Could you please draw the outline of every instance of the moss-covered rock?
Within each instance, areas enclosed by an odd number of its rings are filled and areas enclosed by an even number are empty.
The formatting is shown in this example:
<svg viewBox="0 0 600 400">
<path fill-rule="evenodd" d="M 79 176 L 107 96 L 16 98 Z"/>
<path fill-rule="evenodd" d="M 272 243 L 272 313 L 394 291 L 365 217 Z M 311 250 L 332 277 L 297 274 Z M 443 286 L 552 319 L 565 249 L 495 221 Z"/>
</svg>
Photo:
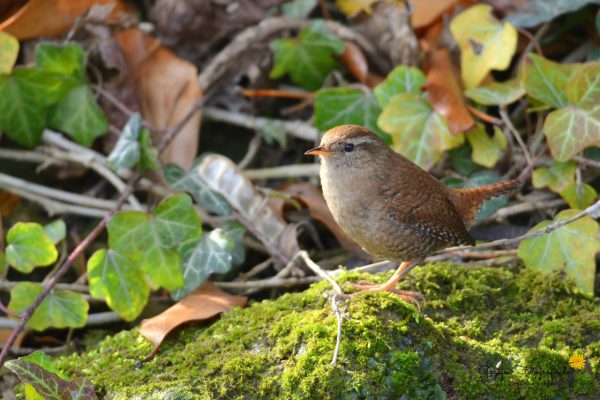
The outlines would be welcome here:
<svg viewBox="0 0 600 400">
<path fill-rule="evenodd" d="M 387 293 L 361 293 L 343 301 L 341 307 L 345 313 L 342 342 L 337 366 L 330 366 L 335 342 L 337 322 L 328 299 L 331 293 L 327 282 L 321 282 L 301 293 L 287 294 L 273 301 L 257 302 L 244 309 L 233 309 L 208 327 L 189 327 L 171 337 L 152 360 L 140 366 L 139 362 L 152 348 L 136 329 L 109 337 L 87 352 L 57 360 L 60 367 L 71 376 L 84 375 L 92 381 L 101 395 L 115 399 L 442 399 L 594 399 L 600 397 L 600 300 L 591 301 L 569 292 L 568 285 L 558 275 L 542 276 L 518 267 L 506 268 L 469 267 L 442 264 L 417 268 L 403 284 L 404 288 L 421 291 L 428 298 L 418 310 Z M 382 280 L 387 277 L 349 273 L 339 279 L 342 283 L 359 279 Z M 570 367 L 568 360 L 575 353 L 586 357 L 586 365 L 580 370 Z"/>
</svg>

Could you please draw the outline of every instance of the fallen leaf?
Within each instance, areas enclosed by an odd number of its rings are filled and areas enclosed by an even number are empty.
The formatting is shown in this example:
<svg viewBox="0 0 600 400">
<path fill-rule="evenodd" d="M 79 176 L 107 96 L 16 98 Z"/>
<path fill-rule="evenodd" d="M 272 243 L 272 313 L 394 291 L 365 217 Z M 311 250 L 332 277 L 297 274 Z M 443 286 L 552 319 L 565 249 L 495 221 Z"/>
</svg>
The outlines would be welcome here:
<svg viewBox="0 0 600 400">
<path fill-rule="evenodd" d="M 429 100 L 434 110 L 438 113 L 446 118 L 450 131 L 454 136 L 470 129 L 474 126 L 475 122 L 467 107 L 459 81 L 458 75 L 456 70 L 452 64 L 449 51 L 443 48 L 431 51 L 429 61 L 430 67 L 428 71 L 425 88 L 429 94 Z"/>
<path fill-rule="evenodd" d="M 127 63 L 135 82 L 135 88 L 142 116 L 153 128 L 166 131 L 177 125 L 182 119 L 203 96 L 197 78 L 197 68 L 192 64 L 176 56 L 171 52 L 160 45 L 158 41 L 137 28 L 132 28 L 116 32 L 115 37 Z M 186 124 L 175 138 L 162 154 L 160 159 L 165 163 L 172 163 L 177 164 L 186 169 L 191 166 L 196 156 L 199 138 L 199 129 L 202 111 L 198 111 Z M 161 137 L 152 137 L 156 144 L 160 143 Z"/>
<path fill-rule="evenodd" d="M 247 298 L 243 296 L 235 296 L 224 292 L 218 288 L 212 282 L 206 282 L 204 285 L 174 305 L 155 317 L 141 321 L 140 333 L 148 339 L 156 348 L 151 352 L 154 353 L 162 343 L 167 335 L 174 329 L 183 324 L 192 321 L 206 320 L 216 315 L 227 311 L 235 306 L 242 307 L 246 304 Z"/>
<path fill-rule="evenodd" d="M 461 0 L 437 0 L 433 1 L 429 0 L 412 0 L 414 10 L 411 17 L 412 26 L 416 29 L 425 27 L 429 25 L 439 18 L 457 4 Z"/>
<path fill-rule="evenodd" d="M 122 0 L 30 0 L 0 24 L 0 30 L 10 34 L 21 40 L 42 37 L 57 37 L 71 30 L 76 19 L 86 13 L 90 7 L 96 4 L 103 4 L 112 3 L 116 4 L 112 11 L 112 15 L 116 15 L 127 9 Z"/>
<path fill-rule="evenodd" d="M 493 15 L 491 6 L 484 4 L 478 4 L 468 9 L 455 17 L 450 24 L 450 30 L 461 50 L 461 71 L 463 82 L 467 88 L 476 87 L 487 75 L 492 70 L 506 70 L 516 50 L 517 40 L 517 31 L 510 23 L 498 21 Z"/>
<path fill-rule="evenodd" d="M 312 218 L 321 222 L 329 229 L 343 248 L 360 257 L 363 258 L 367 255 L 358 244 L 342 230 L 335 220 L 325 201 L 322 192 L 315 186 L 306 182 L 291 185 L 285 188 L 282 192 L 299 201 L 307 207 Z M 282 202 L 282 207 L 286 204 Z"/>
<path fill-rule="evenodd" d="M 366 58 L 364 54 L 360 48 L 353 43 L 349 41 L 345 41 L 344 50 L 340 58 L 342 62 L 360 83 L 365 83 L 368 73 L 368 63 Z"/>
<path fill-rule="evenodd" d="M 19 197 L 8 192 L 0 191 L 0 217 L 5 218 L 11 215 L 16 207 L 20 202 L 20 197 Z"/>
</svg>

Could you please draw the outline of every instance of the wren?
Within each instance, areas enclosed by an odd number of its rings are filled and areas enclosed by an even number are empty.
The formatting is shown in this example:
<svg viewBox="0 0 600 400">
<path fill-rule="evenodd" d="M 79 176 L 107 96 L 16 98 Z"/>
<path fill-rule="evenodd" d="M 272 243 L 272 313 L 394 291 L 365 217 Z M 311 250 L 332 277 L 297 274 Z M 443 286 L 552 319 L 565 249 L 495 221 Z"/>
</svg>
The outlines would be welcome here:
<svg viewBox="0 0 600 400">
<path fill-rule="evenodd" d="M 353 125 L 343 125 L 326 131 L 319 146 L 306 152 L 307 155 L 319 155 L 321 159 L 320 174 L 323 194 L 335 220 L 343 230 L 376 259 L 388 260 L 399 266 L 390 279 L 382 285 L 361 285 L 362 290 L 375 291 L 389 291 L 409 300 L 413 300 L 412 292 L 395 291 L 395 286 L 406 273 L 423 261 L 425 257 L 445 248 L 458 245 L 475 245 L 474 240 L 466 229 L 474 220 L 480 208 L 485 201 L 498 196 L 510 194 L 518 190 L 528 175 L 528 168 L 516 179 L 469 189 L 457 189 L 448 187 L 408 159 L 394 151 L 375 134 L 364 127 Z"/>
</svg>

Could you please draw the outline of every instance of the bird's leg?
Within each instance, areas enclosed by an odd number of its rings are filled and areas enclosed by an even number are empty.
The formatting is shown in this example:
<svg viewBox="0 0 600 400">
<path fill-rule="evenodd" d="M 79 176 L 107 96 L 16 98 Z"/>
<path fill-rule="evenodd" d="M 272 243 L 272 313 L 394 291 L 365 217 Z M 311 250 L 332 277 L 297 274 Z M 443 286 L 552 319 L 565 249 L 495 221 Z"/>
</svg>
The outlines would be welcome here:
<svg viewBox="0 0 600 400">
<path fill-rule="evenodd" d="M 354 287 L 367 292 L 389 292 L 395 294 L 402 299 L 406 301 L 418 304 L 420 300 L 424 300 L 424 296 L 419 292 L 399 290 L 395 288 L 397 283 L 411 270 L 419 264 L 419 261 L 413 261 L 411 262 L 405 262 L 401 263 L 392 276 L 384 284 L 353 284 Z"/>
</svg>

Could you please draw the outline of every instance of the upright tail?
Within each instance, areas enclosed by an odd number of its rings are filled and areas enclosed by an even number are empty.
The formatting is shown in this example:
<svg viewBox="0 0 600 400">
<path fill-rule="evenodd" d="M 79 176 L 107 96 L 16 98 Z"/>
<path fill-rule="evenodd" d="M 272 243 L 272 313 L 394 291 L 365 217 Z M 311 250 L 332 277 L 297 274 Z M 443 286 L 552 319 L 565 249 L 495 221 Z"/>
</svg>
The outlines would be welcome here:
<svg viewBox="0 0 600 400">
<path fill-rule="evenodd" d="M 509 195 L 519 190 L 531 173 L 533 166 L 531 165 L 526 168 L 518 177 L 512 180 L 486 185 L 474 188 L 464 189 L 456 189 L 448 188 L 449 193 L 448 196 L 462 218 L 464 224 L 468 227 L 473 221 L 484 202 L 490 199 L 504 195 Z"/>
</svg>

